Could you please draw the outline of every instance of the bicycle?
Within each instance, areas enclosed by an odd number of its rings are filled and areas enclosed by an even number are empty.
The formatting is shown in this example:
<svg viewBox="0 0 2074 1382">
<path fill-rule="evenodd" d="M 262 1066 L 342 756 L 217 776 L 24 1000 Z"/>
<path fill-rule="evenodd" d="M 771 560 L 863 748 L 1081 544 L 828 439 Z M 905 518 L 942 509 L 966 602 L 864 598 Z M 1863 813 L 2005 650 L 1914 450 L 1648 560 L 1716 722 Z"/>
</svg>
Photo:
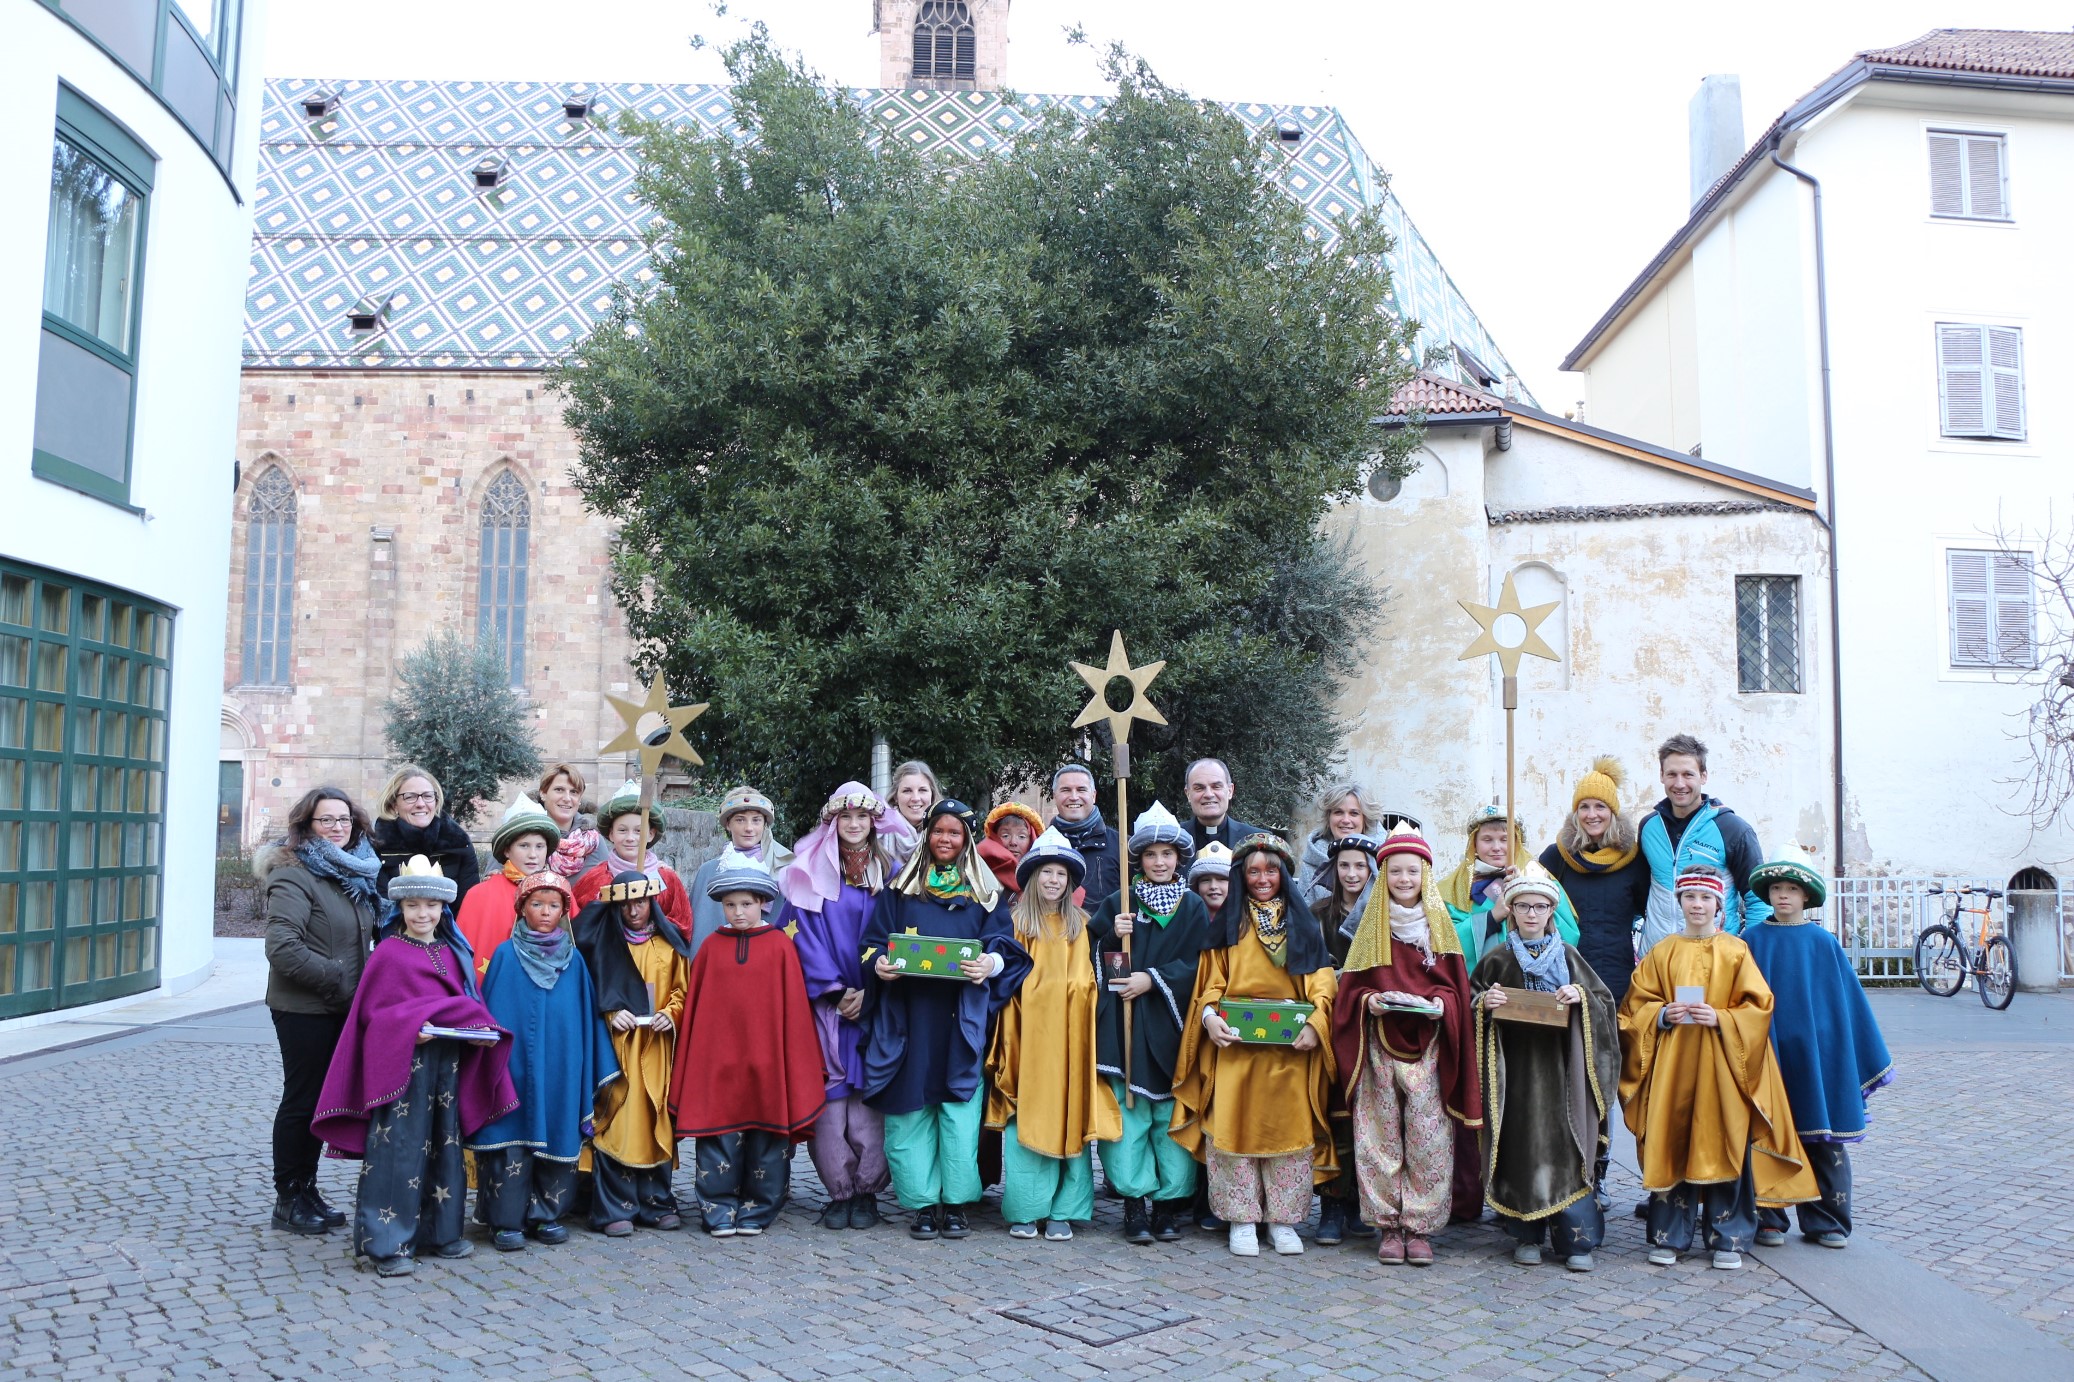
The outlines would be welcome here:
<svg viewBox="0 0 2074 1382">
<path fill-rule="evenodd" d="M 1972 976 L 1985 1006 L 2000 1012 L 2010 1005 L 2018 982 L 2014 949 L 1993 918 L 1994 903 L 2005 895 L 2001 889 L 1962 887 L 1950 893 L 1939 883 L 1927 888 L 1929 894 L 1947 896 L 1950 901 L 1945 920 L 1922 929 L 1915 946 L 1915 971 L 1921 987 L 1932 996 L 1951 997 Z M 1973 944 L 1966 940 L 1965 914 L 1978 917 Z M 1984 899 L 1979 907 L 1967 906 L 1964 899 L 1976 895 Z"/>
</svg>

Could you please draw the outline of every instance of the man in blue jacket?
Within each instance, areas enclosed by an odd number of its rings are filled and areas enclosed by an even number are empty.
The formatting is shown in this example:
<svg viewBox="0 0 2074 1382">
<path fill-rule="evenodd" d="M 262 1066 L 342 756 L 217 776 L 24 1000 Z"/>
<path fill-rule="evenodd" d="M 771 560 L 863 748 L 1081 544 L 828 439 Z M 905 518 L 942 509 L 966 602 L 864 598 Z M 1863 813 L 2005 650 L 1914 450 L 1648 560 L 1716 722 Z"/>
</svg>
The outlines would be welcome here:
<svg viewBox="0 0 2074 1382">
<path fill-rule="evenodd" d="M 1660 775 L 1666 794 L 1640 826 L 1640 847 L 1652 874 L 1640 949 L 1645 955 L 1659 940 L 1680 930 L 1683 924 L 1674 892 L 1675 878 L 1697 865 L 1707 865 L 1727 873 L 1733 885 L 1724 903 L 1723 930 L 1734 935 L 1770 916 L 1772 907 L 1751 888 L 1750 875 L 1766 858 L 1752 826 L 1707 792 L 1707 747 L 1691 734 L 1676 734 L 1665 740 L 1658 751 Z"/>
</svg>

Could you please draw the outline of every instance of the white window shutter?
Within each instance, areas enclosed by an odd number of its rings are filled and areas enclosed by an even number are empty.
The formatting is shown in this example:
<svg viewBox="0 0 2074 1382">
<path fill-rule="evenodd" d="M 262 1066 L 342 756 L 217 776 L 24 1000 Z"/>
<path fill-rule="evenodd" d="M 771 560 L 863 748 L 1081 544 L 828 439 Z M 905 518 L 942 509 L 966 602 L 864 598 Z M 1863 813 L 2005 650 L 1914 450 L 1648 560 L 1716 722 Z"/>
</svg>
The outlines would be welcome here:
<svg viewBox="0 0 2074 1382">
<path fill-rule="evenodd" d="M 1950 550 L 1947 554 L 1950 601 L 1950 661 L 1956 666 L 1991 665 L 1993 660 L 1991 608 L 1987 552 Z"/>
<path fill-rule="evenodd" d="M 1995 437 L 2023 440 L 2025 436 L 2025 426 L 2022 369 L 2022 341 L 2020 328 L 1985 327 L 1987 348 L 1986 360 L 1992 410 L 1992 423 L 1986 430 Z"/>
<path fill-rule="evenodd" d="M 1929 156 L 1933 215 L 1958 217 L 1966 214 L 1962 150 L 1962 140 L 1955 135 L 1933 133 L 1929 137 Z"/>
<path fill-rule="evenodd" d="M 2034 588 L 2029 553 L 1993 553 L 1992 570 L 1995 645 L 1992 660 L 1999 666 L 2030 668 L 2036 665 L 2034 642 Z"/>
<path fill-rule="evenodd" d="M 1972 217 L 2000 219 L 2006 218 L 2003 166 L 2003 140 L 1999 137 L 1975 137 L 1966 139 L 1966 214 Z"/>
<path fill-rule="evenodd" d="M 1937 327 L 1940 377 L 1941 431 L 1945 436 L 1978 438 L 1987 432 L 1983 327 L 1941 323 Z"/>
</svg>

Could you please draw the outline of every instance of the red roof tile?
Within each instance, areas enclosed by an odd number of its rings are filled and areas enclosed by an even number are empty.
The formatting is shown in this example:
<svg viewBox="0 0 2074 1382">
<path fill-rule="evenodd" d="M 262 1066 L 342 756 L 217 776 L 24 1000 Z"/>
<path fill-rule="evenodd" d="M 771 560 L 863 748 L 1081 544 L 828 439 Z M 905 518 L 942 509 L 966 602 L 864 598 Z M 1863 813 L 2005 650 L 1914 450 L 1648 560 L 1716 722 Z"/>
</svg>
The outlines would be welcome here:
<svg viewBox="0 0 2074 1382">
<path fill-rule="evenodd" d="M 2074 31 L 2018 31 L 1983 29 L 1938 29 L 1897 47 L 1864 51 L 1859 56 L 1871 63 L 1959 71 L 2051 78 L 2074 78 Z"/>
<path fill-rule="evenodd" d="M 1412 380 L 1398 389 L 1391 399 L 1391 413 L 1399 416 L 1415 412 L 1430 414 L 1465 414 L 1494 412 L 1505 406 L 1501 399 L 1427 371 L 1420 371 Z"/>
</svg>

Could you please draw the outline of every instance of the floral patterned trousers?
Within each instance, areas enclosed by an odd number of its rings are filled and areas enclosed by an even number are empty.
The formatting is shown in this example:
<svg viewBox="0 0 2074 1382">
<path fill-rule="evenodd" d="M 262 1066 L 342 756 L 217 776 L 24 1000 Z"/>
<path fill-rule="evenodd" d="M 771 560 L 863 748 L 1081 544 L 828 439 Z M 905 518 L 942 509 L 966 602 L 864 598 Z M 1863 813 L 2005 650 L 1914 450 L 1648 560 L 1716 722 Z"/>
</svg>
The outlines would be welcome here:
<svg viewBox="0 0 2074 1382">
<path fill-rule="evenodd" d="M 1356 1086 L 1352 1116 L 1357 1177 L 1363 1218 L 1378 1228 L 1425 1238 L 1448 1223 L 1455 1135 L 1438 1086 L 1436 1040 L 1416 1063 L 1388 1057 L 1373 1034 Z"/>
<path fill-rule="evenodd" d="M 1303 1222 L 1309 1215 L 1313 1182 L 1313 1156 L 1309 1149 L 1274 1157 L 1250 1157 L 1223 1152 L 1212 1144 L 1208 1146 L 1209 1203 L 1213 1214 L 1231 1223 L 1263 1223 L 1294 1225 Z"/>
</svg>

